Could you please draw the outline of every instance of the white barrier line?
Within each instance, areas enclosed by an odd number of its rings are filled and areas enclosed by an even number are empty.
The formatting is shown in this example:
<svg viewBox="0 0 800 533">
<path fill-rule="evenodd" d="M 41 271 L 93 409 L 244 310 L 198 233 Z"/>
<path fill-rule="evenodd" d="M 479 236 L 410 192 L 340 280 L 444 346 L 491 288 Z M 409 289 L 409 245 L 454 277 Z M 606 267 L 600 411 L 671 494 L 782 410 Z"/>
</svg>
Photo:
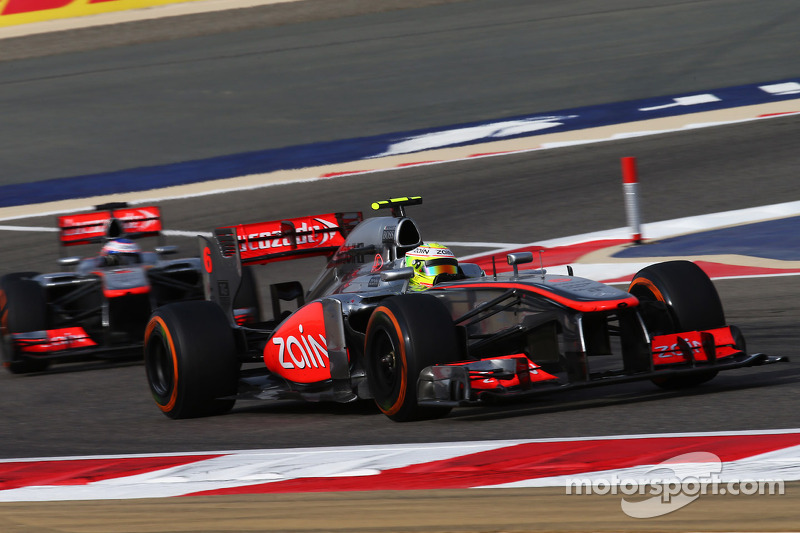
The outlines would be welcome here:
<svg viewBox="0 0 800 533">
<path fill-rule="evenodd" d="M 0 225 L 0 231 L 20 231 L 27 232 L 55 232 L 59 229 L 50 227 L 18 226 L 12 226 Z"/>
<path fill-rule="evenodd" d="M 212 232 L 198 231 L 167 230 L 161 232 L 166 236 L 191 237 L 203 236 L 206 237 L 213 237 Z"/>
<path fill-rule="evenodd" d="M 0 231 L 25 232 L 40 232 L 47 233 L 58 232 L 58 228 L 52 227 L 24 226 L 18 226 L 0 225 Z M 194 231 L 172 230 L 165 230 L 161 233 L 166 236 L 187 237 L 195 237 L 200 236 L 211 237 L 213 233 L 204 231 Z"/>
<path fill-rule="evenodd" d="M 783 203 L 682 218 L 646 224 L 643 225 L 644 234 L 648 236 L 648 240 L 653 240 L 699 232 L 726 228 L 744 224 L 774 220 L 800 215 L 800 200 Z M 520 246 L 541 246 L 547 248 L 566 246 L 592 241 L 626 239 L 630 238 L 629 227 L 619 228 L 529 243 Z M 483 255 L 479 253 L 460 258 L 466 260 Z M 521 245 L 514 245 L 497 252 L 516 249 Z"/>
</svg>

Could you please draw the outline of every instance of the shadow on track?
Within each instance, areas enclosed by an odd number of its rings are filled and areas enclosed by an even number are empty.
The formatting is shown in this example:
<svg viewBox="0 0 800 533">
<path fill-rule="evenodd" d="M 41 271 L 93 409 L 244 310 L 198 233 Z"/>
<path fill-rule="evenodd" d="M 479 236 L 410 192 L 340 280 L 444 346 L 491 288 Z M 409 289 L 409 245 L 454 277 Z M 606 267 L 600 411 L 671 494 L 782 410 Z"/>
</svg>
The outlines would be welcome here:
<svg viewBox="0 0 800 533">
<path fill-rule="evenodd" d="M 719 376 L 710 382 L 693 388 L 670 391 L 662 390 L 647 381 L 610 387 L 605 390 L 612 390 L 612 394 L 604 394 L 598 390 L 568 391 L 569 398 L 558 392 L 554 392 L 552 396 L 543 396 L 534 406 L 530 403 L 522 404 L 499 403 L 492 406 L 454 410 L 448 417 L 462 421 L 494 420 L 609 407 L 659 402 L 672 399 L 693 398 L 710 401 L 704 403 L 710 404 L 716 395 L 732 392 L 758 389 L 800 383 L 800 366 L 781 364 L 782 369 L 737 376 Z"/>
</svg>

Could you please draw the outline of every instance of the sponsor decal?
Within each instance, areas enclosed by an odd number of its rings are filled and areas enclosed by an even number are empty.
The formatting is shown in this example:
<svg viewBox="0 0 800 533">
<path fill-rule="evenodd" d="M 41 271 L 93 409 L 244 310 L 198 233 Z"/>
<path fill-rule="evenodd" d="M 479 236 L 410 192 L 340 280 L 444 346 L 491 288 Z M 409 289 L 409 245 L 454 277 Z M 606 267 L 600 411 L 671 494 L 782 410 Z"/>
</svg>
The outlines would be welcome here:
<svg viewBox="0 0 800 533">
<path fill-rule="evenodd" d="M 273 372 L 291 381 L 301 383 L 311 383 L 330 379 L 330 365 L 321 302 L 314 302 L 300 309 L 287 319 L 269 340 L 264 350 L 265 365 Z"/>
<path fill-rule="evenodd" d="M 221 298 L 230 298 L 231 292 L 229 289 L 229 285 L 227 280 L 220 280 L 217 282 L 218 296 Z"/>
<path fill-rule="evenodd" d="M 283 368 L 290 369 L 302 369 L 307 367 L 321 368 L 325 368 L 328 357 L 328 353 L 326 347 L 326 340 L 323 335 L 319 334 L 319 343 L 312 334 L 304 334 L 304 328 L 302 324 L 298 325 L 298 336 L 291 335 L 285 338 L 278 336 L 271 339 L 273 343 L 279 347 L 278 361 Z"/>
<path fill-rule="evenodd" d="M 160 210 L 156 207 L 146 207 L 117 210 L 113 212 L 107 211 L 84 213 L 60 216 L 58 222 L 61 233 L 61 240 L 64 245 L 75 244 L 82 244 L 93 238 L 105 236 L 109 223 L 113 217 L 122 222 L 123 233 L 128 234 L 135 234 L 158 233 L 162 228 L 160 217 Z"/>
<path fill-rule="evenodd" d="M 122 221 L 124 230 L 127 233 L 152 232 L 161 231 L 160 214 L 160 210 L 154 207 L 119 210 L 114 212 L 114 217 Z"/>
<path fill-rule="evenodd" d="M 659 335 L 654 336 L 652 340 L 652 349 L 655 365 L 687 362 L 679 345 L 679 339 L 685 342 L 691 350 L 695 360 L 706 361 L 708 357 L 702 343 L 702 333 L 695 331 L 677 334 Z M 715 355 L 717 359 L 723 358 L 740 352 L 735 347 L 735 342 L 729 328 L 719 328 L 705 332 L 713 335 Z"/>
<path fill-rule="evenodd" d="M 380 270 L 383 266 L 384 265 L 384 261 L 382 255 L 378 254 L 376 254 L 374 258 L 373 265 L 371 270 L 372 272 L 376 272 Z"/>
<path fill-rule="evenodd" d="M 276 221 L 236 226 L 236 231 L 242 257 L 246 259 L 256 256 L 281 252 L 296 248 L 312 248 L 326 246 L 338 246 L 343 242 L 337 231 L 338 226 L 335 218 L 331 220 L 320 217 L 306 217 L 287 221 Z"/>
<path fill-rule="evenodd" d="M 110 213 L 96 213 L 65 216 L 59 218 L 59 226 L 61 229 L 61 239 L 64 243 L 104 236 L 110 217 Z"/>
<path fill-rule="evenodd" d="M 44 353 L 70 349 L 83 348 L 96 346 L 96 344 L 81 327 L 71 327 L 67 328 L 32 333 L 14 334 L 13 337 L 15 343 L 23 352 L 32 353 Z"/>
</svg>

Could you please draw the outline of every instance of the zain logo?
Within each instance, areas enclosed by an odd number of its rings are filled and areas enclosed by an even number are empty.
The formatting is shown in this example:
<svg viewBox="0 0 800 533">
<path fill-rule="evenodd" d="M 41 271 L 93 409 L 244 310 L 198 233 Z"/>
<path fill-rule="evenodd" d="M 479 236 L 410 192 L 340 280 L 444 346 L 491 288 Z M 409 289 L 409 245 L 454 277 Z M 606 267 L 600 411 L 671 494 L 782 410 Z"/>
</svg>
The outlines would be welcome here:
<svg viewBox="0 0 800 533">
<path fill-rule="evenodd" d="M 282 367 L 286 369 L 327 368 L 326 362 L 329 358 L 327 350 L 327 343 L 325 338 L 322 334 L 318 334 L 319 342 L 311 334 L 303 335 L 304 330 L 302 324 L 299 327 L 299 338 L 293 335 L 286 338 L 280 337 L 274 337 L 272 341 L 279 349 L 278 360 Z"/>
</svg>

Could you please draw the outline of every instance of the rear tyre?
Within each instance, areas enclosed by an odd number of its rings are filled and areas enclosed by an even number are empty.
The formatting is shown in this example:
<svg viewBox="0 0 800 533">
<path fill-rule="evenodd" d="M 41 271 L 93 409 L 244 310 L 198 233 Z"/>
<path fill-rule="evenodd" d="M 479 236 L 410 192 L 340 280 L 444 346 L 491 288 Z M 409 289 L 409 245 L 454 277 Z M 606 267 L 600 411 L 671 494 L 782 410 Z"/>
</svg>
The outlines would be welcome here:
<svg viewBox="0 0 800 533">
<path fill-rule="evenodd" d="M 442 417 L 450 411 L 451 407 L 419 406 L 417 402 L 417 382 L 421 371 L 428 366 L 456 361 L 460 352 L 458 337 L 449 312 L 434 296 L 422 294 L 407 294 L 386 299 L 372 314 L 367 327 L 365 351 L 365 367 L 370 390 L 379 409 L 392 420 L 399 422 Z"/>
<path fill-rule="evenodd" d="M 45 360 L 26 357 L 15 348 L 10 338 L 11 333 L 17 333 L 46 330 L 48 325 L 46 296 L 44 290 L 39 283 L 28 278 L 37 275 L 32 272 L 25 272 L 6 275 L 0 279 L 0 349 L 2 353 L 3 366 L 12 373 L 19 374 L 42 371 L 49 366 L 49 361 Z"/>
<path fill-rule="evenodd" d="M 235 395 L 237 391 L 239 366 L 232 329 L 223 311 L 217 304 L 207 301 L 186 301 L 167 305 L 156 310 L 149 321 L 145 333 L 145 364 L 148 381 L 153 397 L 164 415 L 174 419 L 199 417 L 225 413 L 232 409 L 236 399 L 223 398 Z"/>
<path fill-rule="evenodd" d="M 699 331 L 718 328 L 726 326 L 723 308 L 714 284 L 701 268 L 689 261 L 677 260 L 649 266 L 636 273 L 627 291 L 642 301 L 658 301 L 665 304 L 667 310 L 662 314 L 644 314 L 645 325 L 652 334 L 666 334 L 687 331 Z M 675 376 L 652 379 L 653 383 L 664 389 L 679 389 L 693 387 L 713 379 L 717 374 L 716 369 L 685 376 Z M 744 339 L 739 332 L 737 340 L 737 348 L 744 350 Z"/>
</svg>

